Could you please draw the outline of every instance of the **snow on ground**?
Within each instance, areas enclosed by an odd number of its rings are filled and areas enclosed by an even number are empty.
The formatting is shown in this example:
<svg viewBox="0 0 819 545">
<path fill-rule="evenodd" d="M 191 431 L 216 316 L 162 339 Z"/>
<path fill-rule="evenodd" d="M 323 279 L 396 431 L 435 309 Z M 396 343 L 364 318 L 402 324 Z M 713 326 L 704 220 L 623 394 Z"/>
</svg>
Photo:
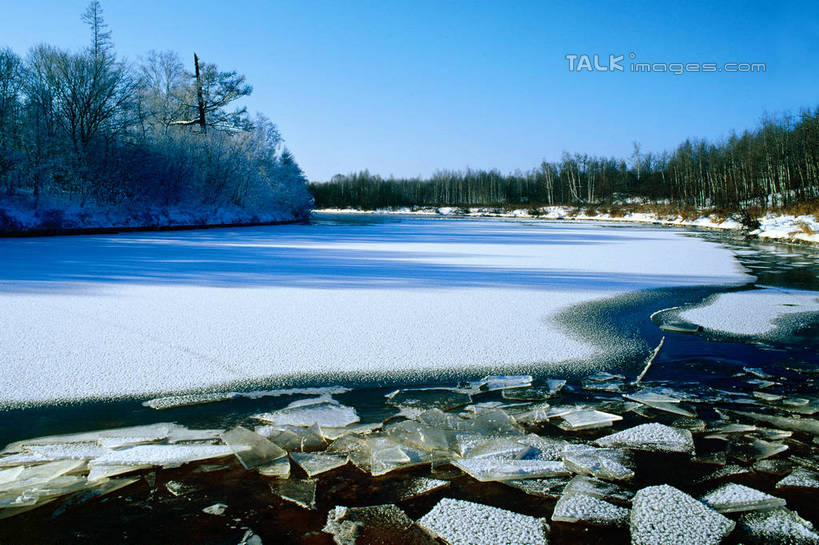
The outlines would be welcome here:
<svg viewBox="0 0 819 545">
<path fill-rule="evenodd" d="M 525 221 L 412 219 L 381 218 L 356 218 L 344 225 L 328 219 L 314 224 L 175 232 L 16 239 L 0 239 L 0 363 L 4 380 L 0 381 L 0 405 L 118 396 L 147 395 L 299 376 L 318 382 L 351 373 L 415 378 L 427 370 L 443 381 L 452 368 L 506 368 L 517 365 L 546 364 L 599 355 L 602 349 L 569 333 L 551 318 L 572 305 L 646 288 L 713 284 L 736 285 L 750 281 L 726 248 L 666 229 L 624 228 L 590 224 L 551 224 Z M 601 343 L 613 347 L 611 338 L 601 338 Z"/>
<path fill-rule="evenodd" d="M 694 227 L 721 230 L 742 230 L 746 228 L 735 218 L 722 218 L 712 214 L 691 220 L 685 219 L 681 216 L 662 216 L 652 212 L 629 212 L 622 216 L 613 216 L 607 213 L 596 212 L 590 215 L 583 210 L 568 206 L 549 206 L 539 208 L 537 216 L 532 215 L 529 209 L 520 209 L 505 211 L 500 209 L 480 208 L 461 209 L 452 207 L 411 209 L 407 208 L 385 209 L 370 211 L 347 209 L 323 209 L 315 212 L 339 214 L 409 214 L 425 216 L 436 215 L 446 216 L 459 215 L 483 217 L 540 218 L 552 220 L 582 220 L 639 223 Z M 760 228 L 748 233 L 761 239 L 795 242 L 819 243 L 819 219 L 811 215 L 797 216 L 770 213 L 757 219 L 760 223 Z"/>
<path fill-rule="evenodd" d="M 758 289 L 720 294 L 711 298 L 704 304 L 684 311 L 679 314 L 680 318 L 708 329 L 734 335 L 751 335 L 766 336 L 776 331 L 781 326 L 785 326 L 779 320 L 795 314 L 809 312 L 819 312 L 819 296 L 816 292 L 769 287 Z"/>
</svg>

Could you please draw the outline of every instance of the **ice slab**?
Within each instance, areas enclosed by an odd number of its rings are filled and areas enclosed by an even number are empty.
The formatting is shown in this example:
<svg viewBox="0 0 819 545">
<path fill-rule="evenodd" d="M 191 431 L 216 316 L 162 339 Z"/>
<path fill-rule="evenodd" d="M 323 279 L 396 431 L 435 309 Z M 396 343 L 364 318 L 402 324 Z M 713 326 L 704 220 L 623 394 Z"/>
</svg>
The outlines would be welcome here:
<svg viewBox="0 0 819 545">
<path fill-rule="evenodd" d="M 348 392 L 348 388 L 337 386 L 309 388 L 295 388 L 271 390 L 261 390 L 245 392 L 218 392 L 185 394 L 161 397 L 145 401 L 141 405 L 158 410 L 162 410 L 231 400 L 239 398 L 258 399 L 266 397 L 276 397 L 290 395 L 310 395 L 314 396 L 340 394 Z"/>
<path fill-rule="evenodd" d="M 110 464 L 106 465 L 94 464 L 90 464 L 87 478 L 89 482 L 97 481 L 120 475 L 126 474 L 132 472 L 150 468 L 150 465 L 124 465 Z"/>
<path fill-rule="evenodd" d="M 731 464 L 720 468 L 707 475 L 697 480 L 698 484 L 706 483 L 740 475 L 751 473 L 747 468 L 739 465 Z"/>
<path fill-rule="evenodd" d="M 286 480 L 279 480 L 270 482 L 271 491 L 276 495 L 287 501 L 306 509 L 315 509 L 316 489 L 317 481 L 314 479 L 288 479 Z"/>
<path fill-rule="evenodd" d="M 618 504 L 629 505 L 634 495 L 634 492 L 612 483 L 582 475 L 576 475 L 567 484 L 563 492 L 564 495 L 579 494 L 583 494 Z"/>
<path fill-rule="evenodd" d="M 746 486 L 734 483 L 728 483 L 700 497 L 701 501 L 718 512 L 722 513 L 766 510 L 778 507 L 785 507 L 785 500 Z"/>
<path fill-rule="evenodd" d="M 83 460 L 87 460 L 101 456 L 110 450 L 95 443 L 68 443 L 66 444 L 33 445 L 24 447 L 26 451 L 45 460 L 51 461 L 72 459 Z"/>
<path fill-rule="evenodd" d="M 530 447 L 536 451 L 527 453 L 523 456 L 528 459 L 553 460 L 560 460 L 562 453 L 568 442 L 561 439 L 540 436 L 535 434 L 529 434 L 524 437 L 516 438 L 516 442 Z"/>
<path fill-rule="evenodd" d="M 165 488 L 172 494 L 178 497 L 186 495 L 196 491 L 200 488 L 195 485 L 178 481 L 172 480 L 165 483 Z"/>
<path fill-rule="evenodd" d="M 591 409 L 574 411 L 561 416 L 563 421 L 558 425 L 563 429 L 573 431 L 585 430 L 611 426 L 613 422 L 622 420 L 621 416 Z"/>
<path fill-rule="evenodd" d="M 401 502 L 416 498 L 449 487 L 449 481 L 425 477 L 415 477 L 417 478 L 404 479 L 397 481 L 393 481 L 387 488 L 387 494 L 393 502 Z"/>
<path fill-rule="evenodd" d="M 234 450 L 225 445 L 138 445 L 119 450 L 115 450 L 93 460 L 93 464 L 98 465 L 155 465 L 167 468 L 177 467 L 190 462 L 223 457 L 233 455 Z"/>
<path fill-rule="evenodd" d="M 760 439 L 753 439 L 749 440 L 739 440 L 730 444 L 729 453 L 735 459 L 748 463 L 772 457 L 788 450 L 788 446 L 783 443 L 771 442 Z"/>
<path fill-rule="evenodd" d="M 308 427 L 316 424 L 320 426 L 333 427 L 344 427 L 359 422 L 359 417 L 354 408 L 345 406 L 324 397 L 320 397 L 310 402 L 303 401 L 291 403 L 288 407 L 274 412 L 257 415 L 255 418 L 278 425 L 287 425 Z"/>
<path fill-rule="evenodd" d="M 548 526 L 544 520 L 481 504 L 449 498 L 444 498 L 429 512 L 418 520 L 418 524 L 434 535 L 438 536 L 450 545 L 496 545 L 502 543 L 506 545 L 546 545 L 548 541 L 547 534 Z"/>
<path fill-rule="evenodd" d="M 159 423 L 148 425 L 98 430 L 71 434 L 63 434 L 26 439 L 9 444 L 3 452 L 22 452 L 25 447 L 79 443 L 98 443 L 103 440 L 107 441 L 107 446 L 111 447 L 162 441 L 168 438 L 173 431 L 186 428 L 173 423 Z"/>
<path fill-rule="evenodd" d="M 469 384 L 474 388 L 483 391 L 493 391 L 516 388 L 522 388 L 531 386 L 533 378 L 529 375 L 489 375 L 479 381 Z"/>
<path fill-rule="evenodd" d="M 632 449 L 659 452 L 673 452 L 694 454 L 694 444 L 691 432 L 687 430 L 672 427 L 657 423 L 649 423 L 640 425 L 597 439 L 594 444 L 603 447 L 620 447 Z"/>
<path fill-rule="evenodd" d="M 392 504 L 362 507 L 353 507 L 337 506 L 329 511 L 326 523 L 322 531 L 331 535 L 337 545 L 372 545 L 381 544 L 436 545 L 436 540 L 420 528 L 400 508 Z"/>
<path fill-rule="evenodd" d="M 556 396 L 566 384 L 566 380 L 550 379 L 542 386 L 536 387 L 525 387 L 502 390 L 502 398 L 510 400 L 533 401 L 542 401 Z"/>
<path fill-rule="evenodd" d="M 583 523 L 591 525 L 614 526 L 627 526 L 629 519 L 629 510 L 592 496 L 582 493 L 563 494 L 556 504 L 551 519 L 556 522 L 577 523 Z"/>
<path fill-rule="evenodd" d="M 791 431 L 808 433 L 819 437 L 819 420 L 808 418 L 784 417 L 773 415 L 744 411 L 732 411 L 733 413 L 759 422 L 763 422 L 778 428 Z"/>
<path fill-rule="evenodd" d="M 421 423 L 435 429 L 455 431 L 464 431 L 471 429 L 472 423 L 468 420 L 460 417 L 454 414 L 444 412 L 439 409 L 431 409 L 418 414 L 416 420 Z"/>
<path fill-rule="evenodd" d="M 293 461 L 306 472 L 309 477 L 324 473 L 345 465 L 348 461 L 348 457 L 324 453 L 298 453 L 294 452 L 289 455 Z"/>
<path fill-rule="evenodd" d="M 452 464 L 465 472 L 475 479 L 483 482 L 492 481 L 501 481 L 562 476 L 570 475 L 570 472 L 561 461 L 547 460 L 513 460 L 487 457 L 489 458 L 473 458 L 453 460 Z"/>
<path fill-rule="evenodd" d="M 531 225 L 517 222 L 483 221 L 435 223 L 416 220 L 411 224 L 391 222 L 362 226 L 305 225 L 106 236 L 0 241 L 6 265 L 0 271 L 1 345 L 7 358 L 0 394 L 4 404 L 40 403 L 48 400 L 157 395 L 295 375 L 337 380 L 338 373 L 417 379 L 422 375 L 439 376 L 457 362 L 465 368 L 484 369 L 536 363 L 546 368 L 558 362 L 575 361 L 582 368 L 606 346 L 621 346 L 602 332 L 596 344 L 568 334 L 550 319 L 572 305 L 645 289 L 719 284 L 736 285 L 749 281 L 727 248 L 668 229 L 628 229 L 628 245 L 623 245 L 623 229 L 597 225 Z M 575 244 L 553 244 L 556 239 L 584 242 L 582 255 Z M 75 261 L 69 269 L 58 265 L 66 254 Z M 156 257 L 149 263 L 138 258 L 144 254 Z M 214 329 L 215 316 L 223 327 Z"/>
<path fill-rule="evenodd" d="M 632 545 L 717 545 L 735 528 L 735 522 L 716 512 L 682 491 L 667 485 L 662 485 L 644 488 L 637 492 L 633 500 L 630 518 L 631 539 Z"/>
<path fill-rule="evenodd" d="M 397 407 L 406 407 L 424 410 L 435 409 L 447 410 L 463 406 L 471 402 L 471 396 L 465 393 L 446 388 L 420 388 L 418 389 L 405 389 L 394 391 L 386 396 L 386 404 Z"/>
<path fill-rule="evenodd" d="M 735 335 L 757 335 L 762 336 L 774 333 L 781 323 L 781 319 L 797 313 L 819 312 L 819 299 L 816 292 L 770 287 L 720 294 L 707 300 L 703 305 L 681 312 L 680 317 L 708 329 Z M 754 312 L 747 312 L 751 308 Z"/>
<path fill-rule="evenodd" d="M 785 508 L 772 509 L 774 510 L 746 513 L 740 516 L 739 524 L 751 540 L 758 545 L 819 545 L 819 536 L 812 523 L 800 517 L 794 512 Z"/>
<path fill-rule="evenodd" d="M 532 449 L 530 446 L 506 437 L 494 438 L 488 438 L 479 434 L 458 434 L 456 437 L 459 452 L 463 457 L 470 458 L 484 458 L 488 457 L 493 458 L 516 459 L 522 457 Z"/>
<path fill-rule="evenodd" d="M 17 480 L 24 470 L 24 466 L 20 466 L 16 467 L 12 467 L 8 469 L 0 470 L 0 485 Z"/>
<path fill-rule="evenodd" d="M 69 459 L 45 463 L 40 465 L 25 467 L 16 477 L 0 484 L 0 492 L 11 490 L 45 486 L 60 477 L 85 468 L 86 464 L 83 460 L 71 460 Z"/>
<path fill-rule="evenodd" d="M 222 516 L 227 511 L 228 505 L 221 503 L 217 503 L 203 508 L 202 511 L 203 513 L 216 516 Z"/>
<path fill-rule="evenodd" d="M 682 399 L 672 391 L 670 391 L 659 389 L 651 389 L 647 388 L 630 394 L 625 394 L 622 396 L 626 399 L 642 403 L 650 402 L 659 403 L 679 403 Z"/>
<path fill-rule="evenodd" d="M 803 468 L 800 468 L 795 470 L 790 474 L 782 479 L 776 484 L 776 488 L 796 488 L 819 489 L 819 472 Z"/>
<path fill-rule="evenodd" d="M 445 432 L 411 420 L 407 420 L 398 423 L 385 426 L 383 430 L 386 436 L 399 443 L 430 452 L 438 450 L 445 451 L 451 448 L 450 441 Z"/>
<path fill-rule="evenodd" d="M 356 424 L 344 427 L 320 427 L 320 432 L 323 437 L 331 441 L 335 440 L 347 434 L 357 434 L 364 435 L 369 434 L 382 428 L 382 423 L 369 423 L 365 424 Z"/>
<path fill-rule="evenodd" d="M 287 458 L 281 458 L 261 466 L 257 467 L 257 472 L 263 476 L 283 479 L 287 479 L 290 474 L 290 460 Z"/>
<path fill-rule="evenodd" d="M 514 480 L 501 481 L 505 484 L 525 492 L 526 494 L 538 497 L 556 499 L 561 495 L 564 488 L 568 482 L 567 477 L 554 477 L 550 478 Z"/>
<path fill-rule="evenodd" d="M 525 434 L 524 430 L 517 422 L 517 421 L 502 409 L 496 409 L 482 411 L 470 419 L 470 425 L 469 430 L 486 436 L 521 435 Z"/>
<path fill-rule="evenodd" d="M 255 428 L 255 432 L 270 439 L 274 443 L 281 448 L 288 451 L 297 451 L 306 452 L 320 450 L 326 448 L 326 442 L 323 430 L 317 423 L 309 427 L 289 426 L 260 426 Z"/>
<path fill-rule="evenodd" d="M 252 469 L 267 464 L 276 459 L 286 456 L 287 452 L 264 437 L 254 432 L 240 426 L 238 426 L 230 430 L 221 434 L 221 438 L 224 443 L 230 447 L 245 469 Z"/>
<path fill-rule="evenodd" d="M 634 477 L 634 463 L 628 452 L 620 449 L 606 448 L 597 448 L 586 445 L 573 445 L 566 446 L 562 454 L 562 459 L 566 467 L 572 472 L 608 480 L 627 480 Z"/>
</svg>

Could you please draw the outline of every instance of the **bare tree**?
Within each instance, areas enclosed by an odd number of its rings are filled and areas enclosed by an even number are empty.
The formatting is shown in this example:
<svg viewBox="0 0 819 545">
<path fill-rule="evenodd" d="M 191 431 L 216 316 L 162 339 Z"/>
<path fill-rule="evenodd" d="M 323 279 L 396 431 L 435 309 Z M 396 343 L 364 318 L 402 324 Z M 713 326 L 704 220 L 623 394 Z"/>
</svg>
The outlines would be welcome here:
<svg viewBox="0 0 819 545">
<path fill-rule="evenodd" d="M 201 131 L 206 134 L 208 127 L 227 131 L 250 130 L 253 124 L 248 120 L 246 107 L 242 107 L 232 111 L 226 111 L 227 106 L 235 101 L 252 93 L 252 87 L 246 83 L 246 77 L 234 71 L 224 72 L 218 70 L 215 64 L 200 63 L 198 55 L 194 52 L 194 72 L 192 76 L 194 80 L 193 99 L 188 104 L 188 109 L 196 115 L 192 118 L 173 121 L 172 125 L 199 126 Z"/>
</svg>

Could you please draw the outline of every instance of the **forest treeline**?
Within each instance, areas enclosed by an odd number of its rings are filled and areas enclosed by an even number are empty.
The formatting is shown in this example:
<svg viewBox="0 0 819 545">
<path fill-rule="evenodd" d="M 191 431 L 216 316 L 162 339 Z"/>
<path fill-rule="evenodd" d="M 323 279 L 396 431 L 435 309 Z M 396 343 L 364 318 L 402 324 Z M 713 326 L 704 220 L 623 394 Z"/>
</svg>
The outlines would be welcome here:
<svg viewBox="0 0 819 545">
<path fill-rule="evenodd" d="M 767 209 L 787 206 L 819 197 L 819 108 L 794 116 L 766 117 L 756 130 L 731 135 L 726 141 L 686 140 L 673 151 L 660 154 L 643 153 L 635 142 L 633 156 L 626 158 L 610 158 L 564 153 L 560 162 L 542 162 L 540 166 L 529 171 L 504 174 L 496 170 L 439 171 L 427 179 L 385 179 L 367 171 L 334 177 L 327 183 L 311 183 L 310 188 L 318 208 L 352 208 L 371 209 L 391 207 L 493 207 L 559 205 L 594 206 L 621 203 L 634 198 L 649 202 L 661 202 L 677 206 L 741 211 L 753 208 Z"/>
<path fill-rule="evenodd" d="M 19 208 L 30 207 L 36 215 L 42 207 L 50 207 L 52 215 L 70 207 L 80 207 L 92 215 L 96 209 L 127 209 L 138 215 L 151 208 L 197 210 L 205 222 L 208 214 L 225 209 L 238 210 L 240 219 L 253 221 L 258 214 L 283 219 L 306 217 L 312 205 L 303 173 L 284 145 L 277 127 L 261 114 L 251 118 L 244 108 L 235 108 L 235 102 L 253 91 L 242 74 L 223 70 L 194 56 L 186 65 L 176 53 L 151 51 L 137 63 L 118 58 L 98 0 L 92 1 L 82 16 L 90 31 L 88 48 L 74 52 L 43 44 L 35 47 L 22 56 L 8 48 L 0 49 L 0 217 L 0 223 L 14 222 L 13 211 L 25 215 Z"/>
</svg>

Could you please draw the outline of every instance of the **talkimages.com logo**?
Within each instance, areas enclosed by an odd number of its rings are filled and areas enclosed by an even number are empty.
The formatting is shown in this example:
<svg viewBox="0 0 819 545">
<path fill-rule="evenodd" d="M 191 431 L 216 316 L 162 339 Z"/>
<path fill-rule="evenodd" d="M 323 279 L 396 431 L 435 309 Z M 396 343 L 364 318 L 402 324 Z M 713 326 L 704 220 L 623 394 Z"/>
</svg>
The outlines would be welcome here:
<svg viewBox="0 0 819 545">
<path fill-rule="evenodd" d="M 605 72 L 658 73 L 670 73 L 676 75 L 688 73 L 757 73 L 766 72 L 767 68 L 765 63 L 734 62 L 721 63 L 711 62 L 636 62 L 636 53 L 632 52 L 625 55 L 618 55 L 610 54 L 606 57 L 598 54 L 566 54 L 565 58 L 568 62 L 569 72 Z"/>
</svg>

